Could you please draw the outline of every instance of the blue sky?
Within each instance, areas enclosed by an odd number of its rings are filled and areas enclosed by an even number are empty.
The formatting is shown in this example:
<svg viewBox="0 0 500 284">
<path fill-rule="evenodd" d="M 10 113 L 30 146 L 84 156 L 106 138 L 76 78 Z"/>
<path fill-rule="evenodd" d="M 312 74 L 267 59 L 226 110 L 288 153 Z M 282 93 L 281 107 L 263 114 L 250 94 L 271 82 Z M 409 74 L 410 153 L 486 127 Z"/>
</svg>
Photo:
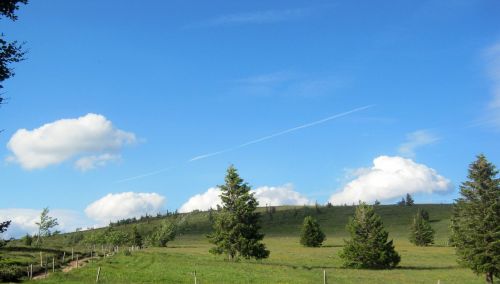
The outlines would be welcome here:
<svg viewBox="0 0 500 284">
<path fill-rule="evenodd" d="M 89 218 L 84 225 L 155 210 L 178 210 L 194 195 L 192 210 L 198 202 L 215 202 L 206 190 L 222 183 L 226 167 L 233 163 L 266 204 L 342 201 L 353 199 L 378 199 L 391 204 L 409 190 L 418 202 L 448 203 L 457 197 L 457 187 L 466 177 L 468 164 L 481 152 L 496 165 L 500 165 L 498 142 L 500 130 L 500 4 L 496 1 L 457 1 L 252 1 L 147 1 L 138 7 L 136 2 L 96 1 L 33 1 L 20 9 L 18 22 L 1 21 L 1 30 L 10 39 L 24 41 L 29 52 L 25 61 L 15 66 L 16 76 L 5 82 L 5 94 L 10 101 L 0 109 L 0 125 L 5 131 L 0 134 L 2 195 L 0 202 L 0 219 L 32 214 L 45 206 L 68 213 Z M 189 162 L 193 157 L 232 148 L 238 145 L 368 105 L 372 107 L 231 151 Z M 116 210 L 123 216 L 99 215 L 88 208 Z M 98 137 L 86 130 L 103 127 L 104 134 Z M 40 137 L 35 130 L 52 123 Z M 153 175 L 128 179 L 172 167 Z M 390 168 L 400 169 L 394 178 Z M 122 209 L 130 202 L 131 210 Z"/>
</svg>

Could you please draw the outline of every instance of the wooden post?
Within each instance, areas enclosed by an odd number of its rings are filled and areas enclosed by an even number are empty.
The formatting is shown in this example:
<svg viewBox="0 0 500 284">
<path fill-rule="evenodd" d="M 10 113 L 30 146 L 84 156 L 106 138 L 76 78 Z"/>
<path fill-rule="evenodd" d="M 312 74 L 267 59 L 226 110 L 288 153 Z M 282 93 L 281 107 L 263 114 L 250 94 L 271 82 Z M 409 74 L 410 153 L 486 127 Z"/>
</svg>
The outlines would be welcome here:
<svg viewBox="0 0 500 284">
<path fill-rule="evenodd" d="M 438 280 L 437 284 L 440 284 L 440 280 Z"/>
<path fill-rule="evenodd" d="M 197 282 L 196 269 L 194 272 L 194 283 L 197 284 Z"/>
<path fill-rule="evenodd" d="M 77 253 L 76 260 L 76 268 L 78 268 L 79 267 L 78 262 L 79 256 Z"/>
<path fill-rule="evenodd" d="M 33 277 L 33 264 L 30 264 L 30 279 L 34 278 Z"/>
<path fill-rule="evenodd" d="M 74 259 L 74 250 L 72 247 L 71 257 L 71 261 L 75 260 Z"/>
<path fill-rule="evenodd" d="M 64 265 L 65 257 L 65 251 L 63 253 L 62 262 Z"/>
<path fill-rule="evenodd" d="M 53 258 L 52 261 L 53 259 L 52 264 L 52 272 L 55 272 L 55 259 L 53 256 Z"/>
<path fill-rule="evenodd" d="M 326 270 L 323 270 L 323 283 L 326 284 L 327 283 Z"/>
<path fill-rule="evenodd" d="M 96 284 L 99 280 L 100 273 L 101 269 L 101 267 L 99 266 L 97 271 L 96 282 Z"/>
<path fill-rule="evenodd" d="M 93 260 L 92 262 L 93 258 L 93 252 L 91 249 L 90 256 L 90 261 L 92 264 Z"/>
<path fill-rule="evenodd" d="M 42 251 L 40 251 L 40 266 L 43 267 L 43 260 Z"/>
</svg>

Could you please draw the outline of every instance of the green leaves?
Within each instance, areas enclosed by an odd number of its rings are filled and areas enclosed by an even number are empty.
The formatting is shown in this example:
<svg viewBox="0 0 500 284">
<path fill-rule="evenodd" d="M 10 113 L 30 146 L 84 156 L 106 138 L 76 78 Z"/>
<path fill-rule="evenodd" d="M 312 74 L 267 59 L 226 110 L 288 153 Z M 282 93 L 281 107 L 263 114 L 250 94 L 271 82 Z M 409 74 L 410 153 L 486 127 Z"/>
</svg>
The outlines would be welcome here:
<svg viewBox="0 0 500 284">
<path fill-rule="evenodd" d="M 456 248 L 457 255 L 461 264 L 472 269 L 477 274 L 482 273 L 486 274 L 486 279 L 488 283 L 493 283 L 493 276 L 500 277 L 500 179 L 496 177 L 498 172 L 495 166 L 487 160 L 484 155 L 479 155 L 476 161 L 469 166 L 468 180 L 462 183 L 460 187 L 461 198 L 457 199 L 454 208 L 451 224 L 452 235 L 450 239 L 452 243 Z"/>
<path fill-rule="evenodd" d="M 316 219 L 315 220 L 312 216 L 308 216 L 304 218 L 303 226 L 302 226 L 300 242 L 303 246 L 312 247 L 320 247 L 325 239 L 325 235 L 322 231 L 319 224 Z"/>
<path fill-rule="evenodd" d="M 214 216 L 213 231 L 208 237 L 210 241 L 216 246 L 211 248 L 210 252 L 216 254 L 226 254 L 229 259 L 233 260 L 238 257 L 262 259 L 269 257 L 269 250 L 266 249 L 264 244 L 260 243 L 264 236 L 260 231 L 259 219 L 259 215 L 255 210 L 259 204 L 250 192 L 250 188 L 238 174 L 236 169 L 231 165 L 227 171 L 224 185 L 218 186 L 221 190 L 222 209 Z"/>
<path fill-rule="evenodd" d="M 177 226 L 173 223 L 165 220 L 150 236 L 147 241 L 149 245 L 161 247 L 166 247 L 168 242 L 174 240 L 177 234 Z"/>
<path fill-rule="evenodd" d="M 348 223 L 347 228 L 351 235 L 351 239 L 346 241 L 343 251 L 340 252 L 340 257 L 343 259 L 345 267 L 358 268 L 374 268 L 378 269 L 387 268 L 394 268 L 400 261 L 400 256 L 395 250 L 392 240 L 387 242 L 388 234 L 384 229 L 383 225 L 379 216 L 375 214 L 373 207 L 361 202 L 356 209 L 355 215 Z"/>
<path fill-rule="evenodd" d="M 414 216 L 412 224 L 410 228 L 410 236 L 409 238 L 410 242 L 418 246 L 426 246 L 432 244 L 434 239 L 434 231 L 430 225 L 428 213 L 426 211 L 419 209 L 415 216 Z"/>
</svg>

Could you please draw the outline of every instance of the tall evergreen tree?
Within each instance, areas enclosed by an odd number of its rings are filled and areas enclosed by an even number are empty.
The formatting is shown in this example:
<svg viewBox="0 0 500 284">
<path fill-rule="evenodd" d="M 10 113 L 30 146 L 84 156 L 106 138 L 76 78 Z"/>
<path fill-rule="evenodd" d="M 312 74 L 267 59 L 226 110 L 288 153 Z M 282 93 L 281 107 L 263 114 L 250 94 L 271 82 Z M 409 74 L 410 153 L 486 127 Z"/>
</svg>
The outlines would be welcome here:
<svg viewBox="0 0 500 284">
<path fill-rule="evenodd" d="M 270 252 L 266 248 L 264 244 L 260 242 L 264 236 L 260 231 L 259 219 L 260 215 L 254 210 L 258 207 L 258 203 L 250 190 L 250 186 L 241 179 L 236 169 L 232 166 L 229 166 L 225 179 L 225 184 L 220 186 L 221 194 L 222 207 L 219 213 L 217 213 L 213 227 L 214 231 L 209 236 L 210 242 L 216 245 L 209 252 L 216 254 L 226 254 L 229 260 L 233 260 L 240 256 L 246 258 L 264 259 L 268 257 Z"/>
<path fill-rule="evenodd" d="M 388 233 L 384 230 L 382 222 L 380 218 L 374 211 L 373 207 L 361 202 L 356 209 L 354 217 L 350 219 L 347 228 L 351 235 L 351 239 L 345 241 L 344 249 L 340 252 L 340 256 L 343 260 L 344 267 L 361 268 L 373 268 L 377 269 L 394 268 L 400 261 L 400 255 L 395 251 L 392 239 L 388 242 Z"/>
<path fill-rule="evenodd" d="M 143 246 L 143 239 L 141 234 L 140 234 L 136 225 L 134 225 L 132 231 L 132 242 L 134 246 L 141 247 Z"/>
<path fill-rule="evenodd" d="M 460 190 L 461 197 L 457 199 L 454 208 L 451 225 L 452 233 L 451 239 L 452 243 L 456 248 L 457 255 L 461 264 L 472 269 L 476 274 L 485 274 L 487 283 L 493 283 L 494 277 L 500 277 L 500 179 L 497 177 L 498 171 L 495 166 L 487 160 L 485 156 L 481 154 L 477 158 L 469 167 L 468 180 L 462 183 Z"/>
<path fill-rule="evenodd" d="M 410 242 L 418 246 L 426 246 L 432 244 L 434 239 L 434 231 L 430 225 L 429 221 L 424 218 L 421 210 L 419 209 L 415 216 L 414 215 L 413 221 L 410 228 L 410 236 L 409 238 Z"/>
<path fill-rule="evenodd" d="M 304 218 L 301 234 L 300 242 L 303 246 L 312 247 L 320 247 L 325 239 L 325 235 L 322 231 L 319 224 L 316 219 L 311 216 L 308 216 Z"/>
<path fill-rule="evenodd" d="M 405 205 L 408 206 L 413 206 L 414 204 L 414 200 L 410 194 L 408 193 L 406 194 Z"/>
</svg>

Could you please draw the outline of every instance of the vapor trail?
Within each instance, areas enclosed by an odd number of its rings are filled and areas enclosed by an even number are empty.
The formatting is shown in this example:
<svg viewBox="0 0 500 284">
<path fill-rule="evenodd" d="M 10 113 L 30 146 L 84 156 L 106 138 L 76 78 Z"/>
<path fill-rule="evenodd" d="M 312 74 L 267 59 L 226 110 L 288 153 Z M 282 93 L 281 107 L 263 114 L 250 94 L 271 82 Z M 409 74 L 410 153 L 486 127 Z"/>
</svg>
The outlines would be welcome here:
<svg viewBox="0 0 500 284">
<path fill-rule="evenodd" d="M 356 108 L 349 111 L 344 112 L 327 117 L 313 122 L 308 123 L 288 129 L 274 133 L 254 140 L 249 141 L 233 147 L 210 153 L 208 153 L 196 156 L 184 162 L 186 163 L 190 163 L 195 161 L 204 159 L 218 155 L 236 150 L 247 146 L 265 141 L 270 139 L 302 129 L 311 127 L 332 120 L 349 115 L 353 113 L 368 109 L 375 105 L 368 105 L 362 107 Z M 160 173 L 180 167 L 180 166 L 166 168 L 124 179 L 116 181 L 118 183 L 129 181 L 146 177 L 159 174 Z"/>
</svg>

